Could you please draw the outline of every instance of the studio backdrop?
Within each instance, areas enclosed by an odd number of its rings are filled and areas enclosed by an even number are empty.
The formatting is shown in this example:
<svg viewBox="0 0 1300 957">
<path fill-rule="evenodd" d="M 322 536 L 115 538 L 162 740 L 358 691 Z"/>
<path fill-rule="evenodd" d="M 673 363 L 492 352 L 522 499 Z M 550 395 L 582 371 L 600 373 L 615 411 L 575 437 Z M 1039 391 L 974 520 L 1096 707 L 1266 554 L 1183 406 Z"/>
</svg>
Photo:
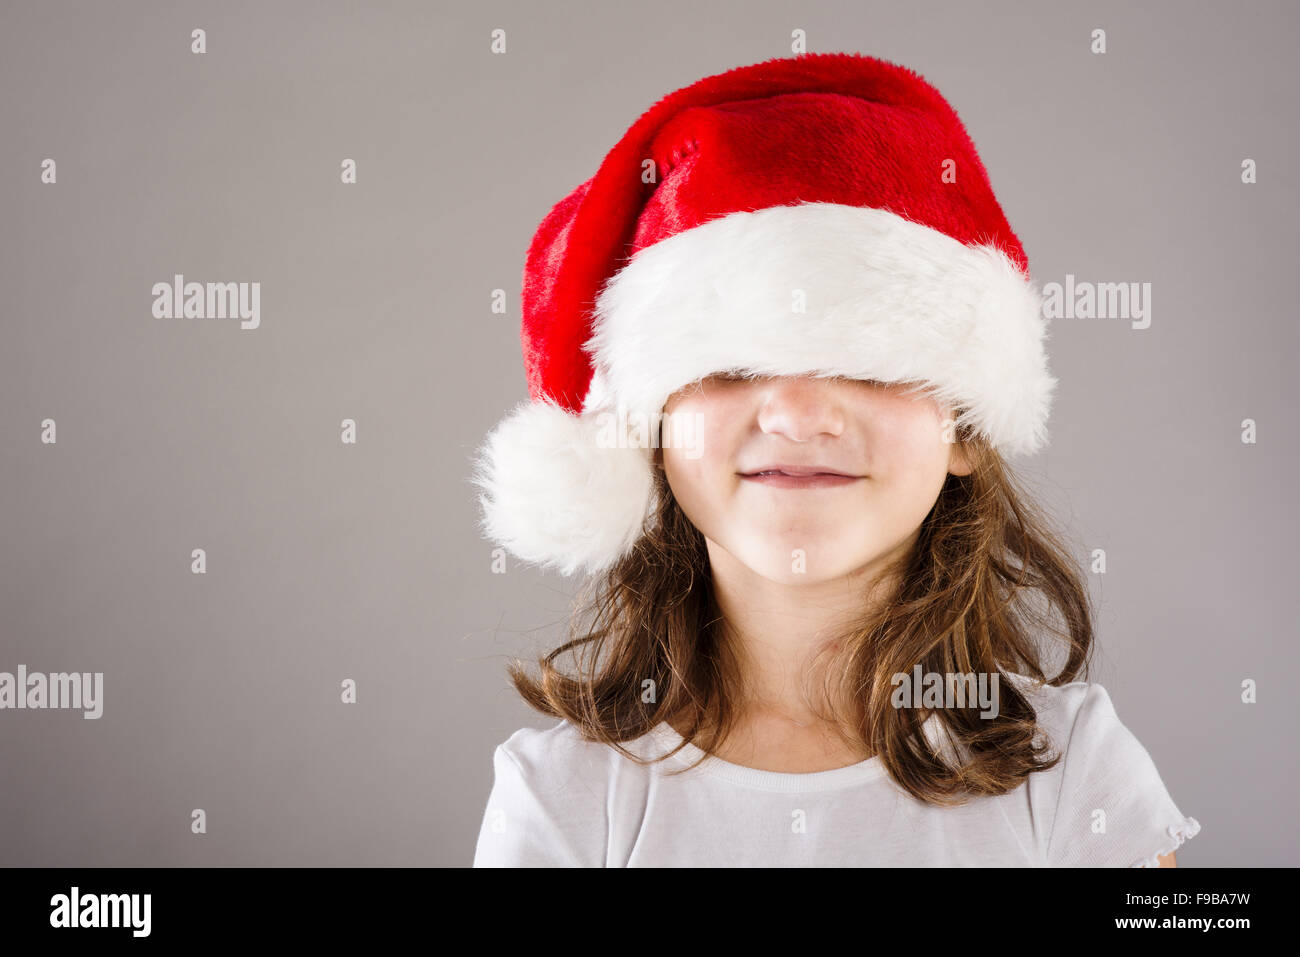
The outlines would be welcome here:
<svg viewBox="0 0 1300 957">
<path fill-rule="evenodd" d="M 532 658 L 561 642 L 579 579 L 523 564 L 482 537 L 470 462 L 489 429 L 527 395 L 520 345 L 520 273 L 536 226 L 660 95 L 730 68 L 805 51 L 860 52 L 910 66 L 943 91 L 966 122 L 1045 296 L 1051 368 L 1058 381 L 1048 447 L 1012 462 L 1068 534 L 1099 611 L 1094 672 L 1201 834 L 1178 853 L 1179 867 L 1300 863 L 1294 811 L 1297 633 L 1289 604 L 1296 575 L 1296 215 L 1295 6 L 1277 3 L 418 3 L 56 3 L 0 6 L 0 670 L 12 691 L 0 713 L 0 865 L 469 865 L 493 778 L 492 750 L 519 728 L 554 724 L 521 703 L 504 675 L 510 657 Z"/>
</svg>

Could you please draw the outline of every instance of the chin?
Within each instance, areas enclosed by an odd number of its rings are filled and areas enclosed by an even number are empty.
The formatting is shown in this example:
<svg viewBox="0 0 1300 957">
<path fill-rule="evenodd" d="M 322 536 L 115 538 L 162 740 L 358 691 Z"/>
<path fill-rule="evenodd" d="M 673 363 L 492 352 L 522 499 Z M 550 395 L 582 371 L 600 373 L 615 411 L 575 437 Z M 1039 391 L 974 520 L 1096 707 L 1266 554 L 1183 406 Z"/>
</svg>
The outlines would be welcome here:
<svg viewBox="0 0 1300 957">
<path fill-rule="evenodd" d="M 787 547 L 763 550 L 762 554 L 738 556 L 741 562 L 758 575 L 774 583 L 784 585 L 802 585 L 817 584 L 842 577 L 851 571 L 855 564 L 838 557 L 828 562 L 824 554 L 819 558 L 816 548 L 791 544 Z M 802 549 L 802 556 L 795 556 L 796 549 Z"/>
<path fill-rule="evenodd" d="M 774 573 L 768 577 L 770 581 L 783 586 L 818 585 L 833 580 L 838 576 L 831 574 L 794 573 L 788 570 L 780 573 Z"/>
</svg>

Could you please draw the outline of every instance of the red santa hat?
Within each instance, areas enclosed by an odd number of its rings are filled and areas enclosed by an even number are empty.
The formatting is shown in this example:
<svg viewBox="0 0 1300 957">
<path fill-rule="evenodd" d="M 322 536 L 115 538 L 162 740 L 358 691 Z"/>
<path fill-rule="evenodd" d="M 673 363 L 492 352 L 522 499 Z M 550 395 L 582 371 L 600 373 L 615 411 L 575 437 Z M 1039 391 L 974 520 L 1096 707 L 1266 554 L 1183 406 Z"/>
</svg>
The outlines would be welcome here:
<svg viewBox="0 0 1300 957">
<path fill-rule="evenodd" d="M 530 243 L 523 280 L 521 336 L 530 397 L 499 422 L 475 458 L 484 534 L 522 560 L 568 573 L 604 571 L 632 547 L 653 511 L 653 442 L 609 442 L 609 424 L 656 417 L 672 393 L 711 374 L 814 375 L 915 383 L 919 391 L 960 410 L 958 425 L 971 427 L 1004 453 L 1028 454 L 1042 448 L 1055 380 L 1048 373 L 1040 295 L 1030 281 L 1026 254 L 994 196 L 986 170 L 955 111 L 932 85 L 905 67 L 860 54 L 829 53 L 774 59 L 708 77 L 661 99 L 632 125 L 591 177 L 550 210 Z"/>
</svg>

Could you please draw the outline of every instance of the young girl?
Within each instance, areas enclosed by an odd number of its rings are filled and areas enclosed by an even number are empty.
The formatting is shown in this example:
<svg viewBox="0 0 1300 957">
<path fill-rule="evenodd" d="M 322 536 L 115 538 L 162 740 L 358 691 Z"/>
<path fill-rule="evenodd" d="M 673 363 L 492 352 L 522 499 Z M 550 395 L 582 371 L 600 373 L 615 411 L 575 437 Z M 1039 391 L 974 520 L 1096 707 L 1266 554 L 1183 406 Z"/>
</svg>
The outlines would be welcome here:
<svg viewBox="0 0 1300 957">
<path fill-rule="evenodd" d="M 1147 752 L 1119 720 L 1104 688 L 1081 680 L 1093 643 L 1086 582 L 1014 480 L 1002 456 L 1042 448 L 1054 382 L 1046 367 L 1043 318 L 1022 246 L 1006 221 L 969 135 L 942 96 L 913 71 L 854 53 L 776 59 L 706 78 L 659 101 L 630 128 L 592 177 L 550 211 L 530 246 L 524 280 L 522 336 L 531 397 L 497 425 L 475 463 L 487 535 L 522 560 L 591 577 L 570 641 L 541 660 L 537 679 L 514 665 L 511 680 L 529 705 L 560 721 L 546 730 L 521 729 L 495 750 L 495 779 L 477 843 L 475 866 L 860 866 L 873 865 L 1174 866 L 1174 850 L 1200 826 L 1176 808 Z"/>
</svg>

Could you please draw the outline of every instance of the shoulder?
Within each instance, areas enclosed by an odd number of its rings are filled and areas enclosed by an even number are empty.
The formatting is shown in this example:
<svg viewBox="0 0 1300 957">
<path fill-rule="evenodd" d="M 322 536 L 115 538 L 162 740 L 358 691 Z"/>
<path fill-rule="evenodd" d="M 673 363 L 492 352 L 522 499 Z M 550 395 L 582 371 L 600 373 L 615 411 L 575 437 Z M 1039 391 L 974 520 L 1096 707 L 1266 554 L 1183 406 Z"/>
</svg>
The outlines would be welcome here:
<svg viewBox="0 0 1300 957">
<path fill-rule="evenodd" d="M 1028 676 L 1006 671 L 1003 676 L 1007 681 L 1013 684 L 1036 704 L 1054 711 L 1076 707 L 1089 692 L 1105 694 L 1105 690 L 1101 685 L 1084 681 L 1075 681 L 1059 685 L 1052 685 L 1041 682 Z"/>
<path fill-rule="evenodd" d="M 585 743 L 578 734 L 576 726 L 567 720 L 561 720 L 550 726 L 542 729 L 528 727 L 517 730 L 498 746 L 499 750 L 520 762 L 537 762 L 542 759 L 553 759 L 563 756 L 571 758 L 579 756 L 583 750 L 581 746 Z"/>
<path fill-rule="evenodd" d="M 1064 753 L 1069 749 L 1076 731 L 1081 731 L 1079 741 L 1083 743 L 1119 720 L 1108 693 L 1102 685 L 1083 681 L 1076 681 L 1058 685 L 1049 685 L 1017 673 L 1004 673 L 1004 678 L 1026 698 L 1034 709 L 1038 726 L 1056 753 Z"/>
<path fill-rule="evenodd" d="M 1055 754 L 1060 754 L 1064 760 L 1073 759 L 1077 763 L 1104 755 L 1108 769 L 1125 774 L 1143 770 L 1151 757 L 1121 720 L 1106 687 L 1094 682 L 1076 681 L 1054 686 L 1041 683 L 1022 675 L 1008 673 L 1007 678 L 1023 693 L 1035 711 L 1037 725 Z"/>
<path fill-rule="evenodd" d="M 1055 770 L 1063 785 L 1072 785 L 1080 769 L 1086 768 L 1093 787 L 1100 787 L 1111 781 L 1132 782 L 1135 777 L 1148 776 L 1155 770 L 1148 752 L 1120 720 L 1109 693 L 1101 684 L 1078 681 L 1053 686 L 1041 683 L 1022 675 L 1008 673 L 1007 678 L 1022 692 L 1034 709 L 1039 733 L 1053 755 L 1061 759 Z"/>
<path fill-rule="evenodd" d="M 608 827 L 607 799 L 612 759 L 618 755 L 608 746 L 584 740 L 573 724 L 565 719 L 546 729 L 522 728 L 496 747 L 493 758 L 494 779 L 476 849 L 474 866 L 604 866 L 606 855 Z"/>
<path fill-rule="evenodd" d="M 609 773 L 609 760 L 613 750 L 602 744 L 583 739 L 575 725 L 567 720 L 562 720 L 546 729 L 524 728 L 515 732 L 497 748 L 496 758 L 498 763 L 504 760 L 515 766 L 525 783 L 538 792 L 561 791 L 573 797 L 573 791 L 594 793 L 602 790 Z"/>
<path fill-rule="evenodd" d="M 1007 675 L 1036 710 L 1038 727 L 1059 763 L 1047 772 L 1031 775 L 1030 784 L 1045 838 L 1044 850 L 1050 864 L 1061 866 L 1157 866 L 1156 855 L 1169 853 L 1201 829 L 1195 819 L 1182 816 L 1169 794 L 1149 752 L 1119 718 L 1108 691 L 1101 684 L 1078 681 L 1051 687 L 1020 675 Z"/>
</svg>

